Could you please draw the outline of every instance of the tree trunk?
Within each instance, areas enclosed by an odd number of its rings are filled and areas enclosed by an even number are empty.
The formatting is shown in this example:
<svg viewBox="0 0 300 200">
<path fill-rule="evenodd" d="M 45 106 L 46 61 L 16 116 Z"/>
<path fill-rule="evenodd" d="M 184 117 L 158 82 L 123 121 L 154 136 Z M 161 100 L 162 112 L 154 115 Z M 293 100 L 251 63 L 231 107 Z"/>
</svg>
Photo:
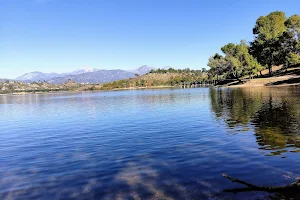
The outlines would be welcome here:
<svg viewBox="0 0 300 200">
<path fill-rule="evenodd" d="M 262 78 L 262 71 L 260 71 L 260 75 Z"/>
<path fill-rule="evenodd" d="M 269 75 L 271 78 L 272 74 L 272 67 L 267 68 L 269 69 Z"/>
<path fill-rule="evenodd" d="M 238 76 L 239 75 L 236 75 L 236 79 L 240 82 L 242 82 Z"/>
<path fill-rule="evenodd" d="M 238 73 L 233 73 L 233 76 L 240 82 L 242 82 L 239 78 L 237 74 Z"/>
</svg>

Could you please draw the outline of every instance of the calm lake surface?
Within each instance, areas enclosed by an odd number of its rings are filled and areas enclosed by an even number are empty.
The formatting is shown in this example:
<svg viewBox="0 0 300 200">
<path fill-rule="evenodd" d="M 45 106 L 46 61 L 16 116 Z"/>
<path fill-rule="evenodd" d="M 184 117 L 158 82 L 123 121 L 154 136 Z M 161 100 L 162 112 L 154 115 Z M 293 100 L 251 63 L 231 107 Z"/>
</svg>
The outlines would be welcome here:
<svg viewBox="0 0 300 200">
<path fill-rule="evenodd" d="M 233 183 L 220 175 L 224 173 L 259 185 L 285 185 L 295 181 L 300 175 L 300 87 L 284 88 L 221 89 L 207 88 L 185 89 L 139 90 L 106 92 L 12 95 L 0 96 L 0 199 L 155 199 L 257 199 L 276 198 L 277 194 L 270 194 L 263 192 L 245 192 L 237 193 L 223 192 L 224 189 L 240 188 L 244 185 Z"/>
</svg>

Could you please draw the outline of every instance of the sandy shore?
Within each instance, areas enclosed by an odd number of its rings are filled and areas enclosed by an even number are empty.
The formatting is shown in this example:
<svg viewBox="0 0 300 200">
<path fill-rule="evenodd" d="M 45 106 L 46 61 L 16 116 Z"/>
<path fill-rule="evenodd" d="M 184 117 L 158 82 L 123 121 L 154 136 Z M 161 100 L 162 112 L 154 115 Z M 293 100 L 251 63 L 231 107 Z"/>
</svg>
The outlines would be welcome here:
<svg viewBox="0 0 300 200">
<path fill-rule="evenodd" d="M 247 83 L 242 84 L 238 84 L 238 82 L 237 81 L 223 86 L 228 87 L 273 87 L 292 86 L 300 86 L 300 75 L 286 75 L 282 76 L 266 78 L 256 78 L 246 82 Z"/>
</svg>

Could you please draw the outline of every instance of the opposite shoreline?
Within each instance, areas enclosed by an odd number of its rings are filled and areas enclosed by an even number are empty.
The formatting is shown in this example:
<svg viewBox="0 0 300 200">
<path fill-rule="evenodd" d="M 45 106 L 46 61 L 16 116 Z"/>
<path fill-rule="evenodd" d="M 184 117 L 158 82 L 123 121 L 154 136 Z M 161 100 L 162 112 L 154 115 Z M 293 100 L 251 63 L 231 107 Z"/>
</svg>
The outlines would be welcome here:
<svg viewBox="0 0 300 200">
<path fill-rule="evenodd" d="M 11 95 L 20 95 L 37 94 L 51 94 L 68 93 L 76 93 L 93 92 L 98 92 L 115 91 L 132 90 L 152 89 L 156 89 L 173 88 L 182 88 L 179 86 L 149 86 L 147 87 L 138 87 L 122 88 L 118 88 L 107 90 L 69 90 L 53 91 L 49 91 L 29 92 L 23 91 L 25 92 L 17 92 L 7 93 L 1 94 L 0 92 L 0 96 Z"/>
<path fill-rule="evenodd" d="M 176 88 L 183 88 L 180 86 L 165 86 L 161 85 L 163 86 L 158 86 L 138 87 L 120 88 L 116 88 L 108 90 L 70 90 L 52 91 L 48 91 L 42 92 L 44 91 L 34 92 L 16 92 L 10 93 L 0 94 L 0 96 L 13 95 L 20 95 L 39 94 L 51 94 L 70 93 L 75 93 L 94 92 L 103 92 L 114 91 L 133 90 L 153 89 L 157 89 Z M 221 85 L 211 86 L 209 87 L 222 88 L 254 88 L 263 87 L 267 88 L 272 87 L 281 87 L 296 86 L 300 86 L 300 83 L 285 84 L 271 85 L 273 84 L 267 85 L 261 83 L 257 83 L 256 79 L 254 79 L 250 81 L 242 84 L 232 85 Z"/>
</svg>

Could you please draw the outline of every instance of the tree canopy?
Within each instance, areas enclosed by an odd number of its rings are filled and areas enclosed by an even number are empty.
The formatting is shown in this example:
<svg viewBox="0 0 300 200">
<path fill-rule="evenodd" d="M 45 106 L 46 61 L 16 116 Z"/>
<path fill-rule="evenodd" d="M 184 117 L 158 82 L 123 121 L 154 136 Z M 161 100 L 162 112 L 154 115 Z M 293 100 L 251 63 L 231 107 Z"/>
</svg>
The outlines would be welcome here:
<svg viewBox="0 0 300 200">
<path fill-rule="evenodd" d="M 238 44 L 229 43 L 221 48 L 221 49 L 225 57 L 219 54 L 215 54 L 214 56 L 209 58 L 208 66 L 210 66 L 210 73 L 213 75 L 229 77 L 235 78 L 239 81 L 242 76 L 248 75 L 251 77 L 259 71 L 263 69 L 262 65 L 258 63 L 258 62 L 249 52 L 249 47 L 245 41 L 242 41 Z"/>
<path fill-rule="evenodd" d="M 257 20 L 253 28 L 254 40 L 248 43 L 242 40 L 239 44 L 229 43 L 221 47 L 222 55 L 217 53 L 209 58 L 208 65 L 210 69 L 211 76 L 229 77 L 239 79 L 240 77 L 248 75 L 252 77 L 266 68 L 269 69 L 269 74 L 272 75 L 272 66 L 286 65 L 287 67 L 300 64 L 300 15 L 293 15 L 287 18 L 284 12 L 276 11 L 264 16 L 260 16 Z"/>
</svg>

